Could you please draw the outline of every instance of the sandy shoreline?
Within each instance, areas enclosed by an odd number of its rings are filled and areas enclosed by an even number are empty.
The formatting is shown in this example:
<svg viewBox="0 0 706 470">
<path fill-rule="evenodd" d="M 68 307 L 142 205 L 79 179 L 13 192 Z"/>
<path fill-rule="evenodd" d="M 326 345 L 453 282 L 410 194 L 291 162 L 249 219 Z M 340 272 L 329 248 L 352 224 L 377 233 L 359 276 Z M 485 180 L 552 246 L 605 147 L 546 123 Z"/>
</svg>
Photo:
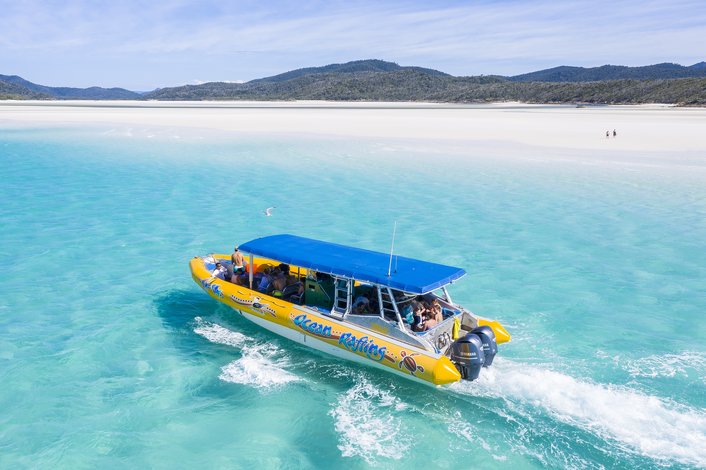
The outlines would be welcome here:
<svg viewBox="0 0 706 470">
<path fill-rule="evenodd" d="M 456 143 L 494 141 L 543 147 L 575 149 L 607 149 L 629 151 L 706 151 L 706 140 L 702 135 L 706 126 L 706 108 L 678 108 L 662 105 L 576 107 L 560 105 L 529 105 L 514 103 L 466 105 L 419 103 L 247 102 L 154 102 L 132 101 L 4 101 L 0 103 L 0 128 L 88 125 L 132 126 L 141 128 L 160 127 L 207 129 L 217 131 L 259 134 L 293 134 L 303 136 L 440 140 Z M 606 138 L 605 132 L 617 130 L 617 137 Z"/>
</svg>

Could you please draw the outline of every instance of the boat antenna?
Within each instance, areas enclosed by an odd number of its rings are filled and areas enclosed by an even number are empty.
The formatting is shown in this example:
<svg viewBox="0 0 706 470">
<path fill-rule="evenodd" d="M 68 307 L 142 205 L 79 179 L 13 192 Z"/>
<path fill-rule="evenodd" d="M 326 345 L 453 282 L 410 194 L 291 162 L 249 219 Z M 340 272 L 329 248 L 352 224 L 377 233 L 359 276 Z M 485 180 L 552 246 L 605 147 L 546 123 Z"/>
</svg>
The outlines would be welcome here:
<svg viewBox="0 0 706 470">
<path fill-rule="evenodd" d="M 396 231 L 396 220 L 394 223 L 392 241 L 390 256 L 389 264 L 388 268 L 387 277 L 390 277 L 391 273 L 392 260 L 393 256 L 394 248 L 394 243 Z"/>
</svg>

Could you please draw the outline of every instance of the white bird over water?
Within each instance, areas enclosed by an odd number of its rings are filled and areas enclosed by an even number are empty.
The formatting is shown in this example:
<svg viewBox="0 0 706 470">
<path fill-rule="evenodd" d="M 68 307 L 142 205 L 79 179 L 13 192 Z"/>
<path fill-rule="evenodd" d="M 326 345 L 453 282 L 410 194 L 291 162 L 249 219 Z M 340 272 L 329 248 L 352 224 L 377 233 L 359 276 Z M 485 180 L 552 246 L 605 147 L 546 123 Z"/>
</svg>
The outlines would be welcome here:
<svg viewBox="0 0 706 470">
<path fill-rule="evenodd" d="M 276 208 L 276 206 L 272 206 L 274 207 L 269 207 L 264 210 L 263 213 L 268 217 L 272 215 L 272 210 Z"/>
</svg>

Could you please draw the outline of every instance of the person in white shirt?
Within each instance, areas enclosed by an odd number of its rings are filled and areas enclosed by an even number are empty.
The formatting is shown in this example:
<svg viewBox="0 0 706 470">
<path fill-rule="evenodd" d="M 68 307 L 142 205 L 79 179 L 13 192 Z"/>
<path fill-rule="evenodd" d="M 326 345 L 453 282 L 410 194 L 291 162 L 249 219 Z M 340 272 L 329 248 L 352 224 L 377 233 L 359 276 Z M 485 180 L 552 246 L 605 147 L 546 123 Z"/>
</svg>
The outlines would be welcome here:
<svg viewBox="0 0 706 470">
<path fill-rule="evenodd" d="M 227 270 L 220 262 L 216 262 L 215 267 L 210 276 L 218 278 L 222 280 L 226 280 Z"/>
</svg>

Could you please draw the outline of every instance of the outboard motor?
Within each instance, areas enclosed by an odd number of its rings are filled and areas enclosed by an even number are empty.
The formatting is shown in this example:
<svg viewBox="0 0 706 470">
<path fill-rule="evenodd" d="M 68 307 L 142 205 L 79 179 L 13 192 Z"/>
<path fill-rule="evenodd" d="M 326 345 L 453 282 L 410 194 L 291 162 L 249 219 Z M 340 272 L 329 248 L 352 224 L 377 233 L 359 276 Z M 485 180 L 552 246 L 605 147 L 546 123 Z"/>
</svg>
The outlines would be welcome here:
<svg viewBox="0 0 706 470">
<path fill-rule="evenodd" d="M 483 367 L 490 367 L 497 352 L 497 345 L 494 332 L 489 326 L 480 326 L 471 331 L 471 334 L 476 334 L 482 341 L 485 359 Z"/>
<path fill-rule="evenodd" d="M 480 337 L 474 333 L 470 333 L 465 336 L 455 341 L 451 346 L 451 350 L 450 359 L 456 366 L 461 374 L 462 378 L 466 380 L 474 380 L 478 377 L 484 362 L 484 356 L 483 343 Z"/>
</svg>

